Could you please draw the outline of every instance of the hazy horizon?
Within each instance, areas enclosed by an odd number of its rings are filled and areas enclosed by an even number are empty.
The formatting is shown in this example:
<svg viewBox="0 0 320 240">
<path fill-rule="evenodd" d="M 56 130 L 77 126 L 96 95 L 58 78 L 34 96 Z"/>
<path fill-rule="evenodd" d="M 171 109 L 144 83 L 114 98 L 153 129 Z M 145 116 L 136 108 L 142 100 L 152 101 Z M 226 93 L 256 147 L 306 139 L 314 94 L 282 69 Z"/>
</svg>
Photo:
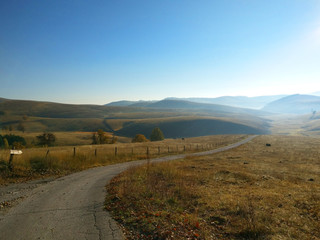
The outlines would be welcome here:
<svg viewBox="0 0 320 240">
<path fill-rule="evenodd" d="M 176 99 L 180 100 L 189 99 L 210 99 L 228 97 L 235 97 L 256 98 L 263 97 L 284 96 L 297 95 L 295 94 L 302 95 L 308 95 L 319 96 L 320 98 L 320 91 L 318 92 L 309 93 L 303 94 L 298 93 L 290 94 L 285 94 L 269 95 L 249 96 L 243 96 L 239 95 L 237 96 L 225 95 L 214 97 L 178 97 L 172 96 L 166 97 L 159 99 L 117 99 L 110 101 L 102 103 L 88 103 L 84 102 L 80 103 L 74 102 L 65 102 L 57 100 L 56 101 L 52 101 L 48 99 L 35 99 L 15 98 L 16 99 L 10 98 L 5 98 L 1 96 L 0 97 L 1 98 L 12 100 L 40 101 L 41 102 L 53 102 L 63 104 L 72 104 L 87 105 L 85 104 L 94 105 L 105 105 L 111 103 L 119 102 L 123 101 L 136 102 L 142 101 L 140 102 L 148 101 L 153 102 L 160 101 L 168 99 Z"/>
<path fill-rule="evenodd" d="M 62 1 L 46 2 L 33 0 L 29 1 L 15 0 L 17 1 L 1 1 L 0 6 L 0 97 L 11 99 L 18 99 L 80 104 L 102 104 L 122 100 L 160 100 L 168 97 L 189 98 L 211 98 L 223 96 L 252 96 L 307 94 L 320 90 L 320 2 L 316 0 L 304 1 L 294 0 L 272 1 L 211 1 L 207 0 L 199 2 L 185 0 L 153 2 L 147 1 Z"/>
</svg>

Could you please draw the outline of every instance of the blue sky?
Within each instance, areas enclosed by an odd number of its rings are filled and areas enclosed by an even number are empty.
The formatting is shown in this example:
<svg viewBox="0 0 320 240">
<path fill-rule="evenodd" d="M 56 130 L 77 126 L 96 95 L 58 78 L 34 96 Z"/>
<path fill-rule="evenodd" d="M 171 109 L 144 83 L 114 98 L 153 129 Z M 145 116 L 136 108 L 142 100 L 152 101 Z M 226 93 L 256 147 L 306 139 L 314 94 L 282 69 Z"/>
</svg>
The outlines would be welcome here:
<svg viewBox="0 0 320 240">
<path fill-rule="evenodd" d="M 320 92 L 320 0 L 225 0 L 221 1 L 207 0 L 163 0 L 159 1 L 119 0 L 110 1 L 50 0 L 1 0 L 0 5 L 0 98 L 40 100 L 68 103 L 79 103 L 102 104 L 117 100 L 162 99 L 166 97 L 214 97 L 228 95 L 256 96 L 264 95 Z"/>
</svg>

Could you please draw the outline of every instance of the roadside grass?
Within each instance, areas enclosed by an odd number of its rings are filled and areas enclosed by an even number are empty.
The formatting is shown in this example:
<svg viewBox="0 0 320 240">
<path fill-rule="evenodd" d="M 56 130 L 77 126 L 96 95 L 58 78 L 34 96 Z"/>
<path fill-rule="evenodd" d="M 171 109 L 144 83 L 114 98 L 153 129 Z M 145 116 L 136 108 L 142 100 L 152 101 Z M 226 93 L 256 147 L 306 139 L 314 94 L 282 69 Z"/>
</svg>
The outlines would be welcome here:
<svg viewBox="0 0 320 240">
<path fill-rule="evenodd" d="M 23 154 L 14 156 L 13 161 L 14 172 L 10 172 L 8 168 L 8 163 L 10 154 L 10 150 L 0 150 L 0 184 L 4 184 L 14 182 L 24 181 L 36 178 L 50 176 L 59 176 L 93 167 L 101 166 L 124 162 L 164 156 L 184 153 L 188 153 L 218 148 L 244 139 L 247 135 L 225 135 L 221 136 L 214 136 L 180 139 L 167 139 L 163 141 L 142 143 L 124 143 L 97 145 L 88 145 L 72 147 L 70 146 L 39 148 L 27 148 L 22 150 Z"/>
<path fill-rule="evenodd" d="M 252 141 L 235 149 L 209 156 L 195 157 L 187 157 L 186 159 L 147 165 L 130 169 L 114 178 L 107 187 L 106 208 L 123 227 L 128 239 L 278 239 L 299 239 L 303 240 L 320 239 L 320 139 L 304 137 L 270 136 L 260 136 Z M 266 143 L 272 144 L 267 148 Z"/>
</svg>

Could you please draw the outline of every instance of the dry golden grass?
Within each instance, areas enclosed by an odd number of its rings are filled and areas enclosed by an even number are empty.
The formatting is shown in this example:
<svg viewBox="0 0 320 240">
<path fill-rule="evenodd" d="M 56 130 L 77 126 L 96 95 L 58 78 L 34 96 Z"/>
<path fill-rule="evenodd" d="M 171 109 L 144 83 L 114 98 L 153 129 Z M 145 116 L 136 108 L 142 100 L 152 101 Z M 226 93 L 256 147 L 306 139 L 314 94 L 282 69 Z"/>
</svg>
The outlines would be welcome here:
<svg viewBox="0 0 320 240">
<path fill-rule="evenodd" d="M 307 115 L 287 115 L 271 116 L 268 118 L 272 119 L 271 124 L 270 130 L 272 134 L 277 135 L 281 135 L 302 136 L 319 137 L 320 135 L 320 122 L 319 115 L 316 115 L 315 117 L 310 114 L 305 114 Z"/>
<path fill-rule="evenodd" d="M 14 166 L 14 173 L 10 172 L 0 165 L 0 184 L 11 182 L 22 181 L 35 177 L 39 177 L 39 174 L 48 175 L 59 175 L 94 167 L 129 161 L 159 157 L 168 155 L 212 149 L 232 143 L 236 142 L 246 137 L 246 135 L 227 135 L 225 136 L 215 136 L 181 139 L 169 139 L 157 142 L 137 143 L 124 143 L 97 145 L 92 145 L 76 146 L 74 155 L 74 147 L 69 146 L 42 148 L 27 148 L 22 150 L 24 154 L 14 156 L 13 164 Z M 0 161 L 7 163 L 9 160 L 10 150 L 0 150 Z M 85 136 L 84 133 L 79 133 L 79 136 Z"/>
<path fill-rule="evenodd" d="M 107 209 L 111 211 L 113 215 L 125 228 L 129 239 L 276 239 L 299 239 L 303 240 L 320 239 L 320 139 L 304 137 L 260 136 L 249 143 L 227 152 L 222 152 L 211 156 L 197 157 L 135 168 L 128 171 L 115 178 L 107 187 L 109 194 L 106 200 Z M 267 147 L 265 143 L 270 143 L 272 147 Z"/>
</svg>

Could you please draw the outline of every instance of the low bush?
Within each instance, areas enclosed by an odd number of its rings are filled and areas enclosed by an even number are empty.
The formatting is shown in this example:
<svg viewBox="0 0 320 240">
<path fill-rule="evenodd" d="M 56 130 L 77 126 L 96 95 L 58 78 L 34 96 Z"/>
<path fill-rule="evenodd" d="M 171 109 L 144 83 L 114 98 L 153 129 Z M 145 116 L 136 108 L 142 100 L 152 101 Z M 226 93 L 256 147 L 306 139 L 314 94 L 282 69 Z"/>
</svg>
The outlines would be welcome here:
<svg viewBox="0 0 320 240">
<path fill-rule="evenodd" d="M 31 169 L 37 172 L 41 172 L 46 171 L 49 169 L 49 164 L 47 158 L 43 157 L 36 156 L 29 159 L 30 163 Z"/>
<path fill-rule="evenodd" d="M 0 172 L 5 172 L 9 170 L 8 166 L 8 162 L 3 160 L 0 160 Z"/>
<path fill-rule="evenodd" d="M 148 139 L 142 134 L 136 134 L 134 138 L 132 139 L 132 143 L 141 142 L 148 142 Z"/>
</svg>

